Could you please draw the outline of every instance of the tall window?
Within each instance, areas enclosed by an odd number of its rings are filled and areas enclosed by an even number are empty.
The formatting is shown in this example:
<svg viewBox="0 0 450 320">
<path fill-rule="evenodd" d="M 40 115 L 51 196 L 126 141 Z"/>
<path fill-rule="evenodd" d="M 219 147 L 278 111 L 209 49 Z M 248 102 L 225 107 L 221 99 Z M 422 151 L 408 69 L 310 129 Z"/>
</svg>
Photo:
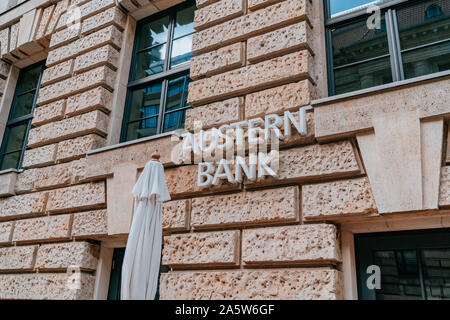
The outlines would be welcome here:
<svg viewBox="0 0 450 320">
<path fill-rule="evenodd" d="M 6 126 L 0 151 L 0 170 L 15 168 L 16 169 L 20 168 L 27 143 L 28 135 L 31 125 L 34 110 L 38 94 L 42 72 L 44 68 L 45 63 L 39 63 L 22 70 L 19 76 L 8 120 Z"/>
<path fill-rule="evenodd" d="M 328 54 L 329 83 L 330 95 L 339 94 L 438 72 L 450 69 L 450 2 L 446 0 L 380 0 L 376 1 L 362 0 L 325 0 Z M 377 5 L 381 11 L 379 24 L 374 19 L 374 12 L 367 13 L 367 6 Z"/>
<path fill-rule="evenodd" d="M 170 131 L 184 127 L 185 111 L 190 107 L 187 103 L 187 95 L 188 85 L 191 80 L 189 76 L 189 62 L 192 56 L 192 47 L 193 23 L 195 6 L 191 0 L 180 5 L 138 22 L 136 33 L 133 56 L 121 137 L 121 141 L 127 141 Z"/>
</svg>

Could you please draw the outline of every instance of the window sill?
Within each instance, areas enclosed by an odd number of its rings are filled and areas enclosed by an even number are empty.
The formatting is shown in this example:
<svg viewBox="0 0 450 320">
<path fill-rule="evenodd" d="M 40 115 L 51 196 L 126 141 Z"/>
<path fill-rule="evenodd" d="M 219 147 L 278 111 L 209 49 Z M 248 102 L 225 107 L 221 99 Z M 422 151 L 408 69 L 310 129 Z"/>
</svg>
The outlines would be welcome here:
<svg viewBox="0 0 450 320">
<path fill-rule="evenodd" d="M 337 95 L 312 101 L 311 104 L 314 107 L 319 107 L 322 105 L 324 105 L 354 98 L 365 96 L 378 93 L 382 91 L 388 91 L 395 90 L 402 87 L 407 86 L 414 85 L 427 82 L 431 82 L 439 79 L 440 78 L 445 78 L 450 76 L 450 70 L 446 70 L 448 71 L 444 71 L 423 76 L 400 81 L 394 82 L 387 84 L 373 87 Z"/>
</svg>

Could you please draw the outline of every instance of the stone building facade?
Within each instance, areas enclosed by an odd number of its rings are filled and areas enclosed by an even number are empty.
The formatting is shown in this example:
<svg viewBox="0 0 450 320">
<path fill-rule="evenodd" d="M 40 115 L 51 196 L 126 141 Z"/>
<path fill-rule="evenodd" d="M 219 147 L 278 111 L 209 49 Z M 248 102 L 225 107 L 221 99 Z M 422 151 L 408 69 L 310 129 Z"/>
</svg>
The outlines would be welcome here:
<svg viewBox="0 0 450 320">
<path fill-rule="evenodd" d="M 130 93 L 130 69 L 134 68 L 134 47 L 139 21 L 184 5 L 182 0 L 29 0 L 16 3 L 0 15 L 0 135 L 11 134 L 11 106 L 19 103 L 17 89 L 23 71 L 37 63 L 42 65 L 28 126 L 22 155 L 15 168 L 2 168 L 0 174 L 0 299 L 105 299 L 110 295 L 115 251 L 125 246 L 133 212 L 132 186 L 153 151 L 159 150 L 172 200 L 163 205 L 164 248 L 162 262 L 169 270 L 160 274 L 160 299 L 358 299 L 364 296 L 360 288 L 361 270 L 356 241 L 361 234 L 414 230 L 439 229 L 443 232 L 450 227 L 450 154 L 447 147 L 450 88 L 450 72 L 439 70 L 423 75 L 337 95 L 330 95 L 330 55 L 327 51 L 326 2 L 315 0 L 197 0 L 193 26 L 190 79 L 187 102 L 192 108 L 185 112 L 185 130 L 194 131 L 194 120 L 201 120 L 205 129 L 288 111 L 295 113 L 306 105 L 307 135 L 294 134 L 280 143 L 278 177 L 232 183 L 224 182 L 208 188 L 197 187 L 198 165 L 173 163 L 172 150 L 178 144 L 169 131 L 125 142 L 121 135 Z M 422 293 L 440 287 L 439 297 L 450 298 L 447 274 L 447 285 L 422 284 Z M 447 261 L 442 251 L 437 258 Z M 408 284 L 398 283 L 406 291 Z M 4 159 L 9 152 L 1 150 Z"/>
</svg>

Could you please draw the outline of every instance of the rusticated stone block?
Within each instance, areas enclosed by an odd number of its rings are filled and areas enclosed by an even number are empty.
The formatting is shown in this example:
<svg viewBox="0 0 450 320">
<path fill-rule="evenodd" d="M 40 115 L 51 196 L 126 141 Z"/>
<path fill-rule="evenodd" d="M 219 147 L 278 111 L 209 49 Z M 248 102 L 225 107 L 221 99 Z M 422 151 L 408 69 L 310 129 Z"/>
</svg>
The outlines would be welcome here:
<svg viewBox="0 0 450 320">
<path fill-rule="evenodd" d="M 196 165 L 187 165 L 171 168 L 165 169 L 165 175 L 169 192 L 173 200 L 174 199 L 188 195 L 213 193 L 218 191 L 222 191 L 239 190 L 242 186 L 239 184 L 221 183 L 217 186 L 213 186 L 209 188 L 199 188 L 196 183 L 198 174 L 197 170 L 198 166 Z"/>
<path fill-rule="evenodd" d="M 80 34 L 80 28 L 78 27 L 69 27 L 64 29 L 63 29 L 52 34 L 49 47 L 53 49 L 54 48 L 60 47 L 78 38 Z"/>
<path fill-rule="evenodd" d="M 216 100 L 224 99 L 230 96 L 248 93 L 254 91 L 264 89 L 291 81 L 301 80 L 311 77 L 312 65 L 312 58 L 308 51 L 304 50 L 248 66 L 204 79 L 193 82 L 189 84 L 188 102 L 194 106 Z"/>
<path fill-rule="evenodd" d="M 37 104 L 40 105 L 46 104 L 65 97 L 102 85 L 112 90 L 115 81 L 116 73 L 106 66 L 102 66 L 80 74 L 73 77 L 47 86 L 40 89 Z"/>
<path fill-rule="evenodd" d="M 282 1 L 283 0 L 248 0 L 248 9 L 252 11 L 256 10 L 260 8 Z"/>
<path fill-rule="evenodd" d="M 66 114 L 70 116 L 76 115 L 97 109 L 100 109 L 106 112 L 110 112 L 113 96 L 111 92 L 103 87 L 98 87 L 88 91 L 72 96 L 68 98 L 67 103 Z"/>
<path fill-rule="evenodd" d="M 79 8 L 80 20 L 84 20 L 100 12 L 105 11 L 109 8 L 113 7 L 115 4 L 115 0 L 93 0 L 81 5 Z M 58 22 L 57 29 L 61 28 L 66 25 L 71 14 L 73 15 L 73 12 L 68 11 L 68 12 L 62 15 Z M 96 18 L 99 19 L 99 17 Z"/>
<path fill-rule="evenodd" d="M 234 18 L 239 16 L 245 13 L 245 7 L 246 1 L 240 0 L 222 0 L 200 9 L 195 11 L 194 23 L 194 27 L 196 31 L 202 30 L 212 26 Z"/>
<path fill-rule="evenodd" d="M 70 235 L 70 230 L 72 219 L 72 215 L 59 215 L 55 216 L 49 216 L 37 218 L 16 221 L 14 229 L 12 241 L 19 242 L 45 240 L 59 240 L 68 239 Z"/>
<path fill-rule="evenodd" d="M 61 212 L 101 207 L 105 205 L 105 185 L 103 181 L 98 183 L 89 183 L 55 190 L 50 192 L 48 201 L 47 210 L 51 212 Z"/>
<path fill-rule="evenodd" d="M 336 226 L 325 224 L 319 224 L 317 225 L 304 225 L 269 228 L 243 230 L 242 249 L 242 259 L 244 263 L 248 265 L 259 264 L 288 264 L 292 263 L 317 264 L 334 263 L 339 262 L 341 258 Z"/>
<path fill-rule="evenodd" d="M 162 264 L 168 265 L 175 268 L 183 266 L 186 267 L 195 265 L 210 266 L 226 266 L 239 264 L 239 231 L 235 231 L 214 232 L 206 233 L 200 233 L 178 234 L 164 237 L 164 247 L 163 251 Z"/>
<path fill-rule="evenodd" d="M 58 145 L 58 150 L 56 156 L 56 160 L 59 162 L 65 162 L 84 157 L 87 152 L 105 146 L 106 140 L 103 138 L 95 134 L 88 135 L 72 139 L 61 141 Z"/>
<path fill-rule="evenodd" d="M 206 6 L 216 2 L 220 0 L 196 0 L 196 7 L 198 8 L 202 8 Z"/>
<path fill-rule="evenodd" d="M 306 21 L 301 22 L 293 25 L 273 31 L 269 33 L 254 37 L 247 40 L 247 60 L 252 63 L 270 58 L 298 50 L 303 49 L 307 49 L 311 50 L 311 29 Z"/>
<path fill-rule="evenodd" d="M 299 220 L 299 192 L 298 187 L 285 187 L 285 188 L 261 190 L 223 195 L 218 195 L 205 197 L 201 197 L 192 199 L 191 220 L 191 225 L 195 228 L 221 227 L 227 225 L 246 225 L 273 224 L 283 222 L 290 222 Z"/>
<path fill-rule="evenodd" d="M 307 19 L 312 16 L 311 11 L 311 4 L 309 0 L 288 0 L 231 20 L 201 31 L 194 34 L 192 47 L 193 51 L 196 55 L 205 52 L 210 51 L 229 44 L 239 41 L 297 22 Z"/>
<path fill-rule="evenodd" d="M 38 246 L 15 246 L 17 247 L 0 248 L 0 270 L 26 270 L 33 269 L 34 265 L 34 257 L 36 250 Z"/>
<path fill-rule="evenodd" d="M 355 152 L 352 145 L 349 141 L 340 141 L 340 142 L 321 145 L 317 144 L 283 150 L 279 154 L 279 166 L 278 173 L 276 178 L 270 177 L 254 182 L 246 181 L 246 184 L 259 185 L 269 185 L 278 182 L 296 182 L 320 179 L 334 177 L 350 176 L 363 173 L 358 163 Z"/>
<path fill-rule="evenodd" d="M 37 40 L 41 39 L 44 35 L 47 27 L 49 23 L 51 17 L 56 6 L 52 5 L 48 7 L 46 7 L 43 11 L 42 16 L 37 29 L 34 39 Z"/>
<path fill-rule="evenodd" d="M 0 77 L 4 78 L 5 80 L 8 75 L 10 70 L 10 64 L 2 60 L 0 60 Z M 1 39 L 1 35 L 0 37 Z"/>
<path fill-rule="evenodd" d="M 123 30 L 126 22 L 126 16 L 117 6 L 112 8 L 108 9 L 99 13 L 98 14 L 87 19 L 82 22 L 81 33 L 84 35 L 97 31 L 110 25 L 115 25 L 119 30 Z"/>
<path fill-rule="evenodd" d="M 5 79 L 1 79 L 0 77 L 0 96 L 2 96 L 4 92 L 6 85 L 6 81 Z"/>
<path fill-rule="evenodd" d="M 238 97 L 202 106 L 187 110 L 185 128 L 188 131 L 194 131 L 194 121 L 201 121 L 203 129 L 214 127 L 219 127 L 224 124 L 231 123 L 243 120 L 243 103 L 244 101 L 242 97 Z"/>
<path fill-rule="evenodd" d="M 116 48 L 121 48 L 122 34 L 115 26 L 110 26 L 105 28 L 74 41 L 67 45 L 53 50 L 49 52 L 48 57 L 46 61 L 47 66 L 51 66 L 56 64 L 61 61 L 76 57 L 91 50 L 105 45 L 110 44 Z"/>
<path fill-rule="evenodd" d="M 243 66 L 245 62 L 245 43 L 239 42 L 234 44 L 192 58 L 190 62 L 190 77 L 194 80 L 224 72 Z"/>
<path fill-rule="evenodd" d="M 17 181 L 17 172 L 12 171 L 10 172 L 2 173 L 0 177 L 0 197 L 6 197 L 11 196 L 15 194 L 15 185 Z"/>
<path fill-rule="evenodd" d="M 62 99 L 49 104 L 45 105 L 35 108 L 32 123 L 35 126 L 40 126 L 47 123 L 63 119 L 66 104 L 66 100 Z"/>
<path fill-rule="evenodd" d="M 75 213 L 72 230 L 72 236 L 80 238 L 96 238 L 102 236 L 108 235 L 107 226 L 107 214 L 106 210 L 94 210 L 96 211 L 91 211 L 79 213 Z"/>
<path fill-rule="evenodd" d="M 304 144 L 310 144 L 315 142 L 315 137 L 314 116 L 314 112 L 306 112 L 307 135 L 300 135 L 292 125 L 291 132 L 292 130 L 292 135 L 289 137 L 285 137 L 284 140 L 280 141 L 280 147 L 285 148 L 289 146 L 296 146 Z M 294 117 L 298 117 L 298 113 L 292 113 Z"/>
<path fill-rule="evenodd" d="M 0 243 L 6 243 L 10 242 L 12 238 L 12 234 L 14 223 L 15 222 L 2 222 L 4 223 L 0 223 Z"/>
<path fill-rule="evenodd" d="M 34 147 L 84 135 L 92 133 L 97 133 L 101 135 L 106 135 L 108 126 L 108 116 L 100 111 L 93 111 L 88 113 L 44 125 L 40 127 L 31 129 L 29 134 L 28 145 L 30 147 Z"/>
<path fill-rule="evenodd" d="M 89 69 L 95 68 L 104 65 L 106 65 L 112 69 L 117 70 L 119 58 L 119 52 L 110 45 L 105 46 L 101 47 L 77 57 L 75 61 L 75 65 L 74 70 L 76 73 L 83 72 Z"/>
<path fill-rule="evenodd" d="M 281 114 L 285 111 L 297 111 L 299 107 L 308 105 L 312 99 L 316 96 L 316 89 L 309 80 L 304 80 L 296 83 L 292 83 L 246 95 L 245 110 L 245 115 L 247 119 L 263 116 L 267 114 Z"/>
<path fill-rule="evenodd" d="M 36 167 L 49 165 L 54 163 L 55 161 L 57 146 L 56 144 L 52 144 L 47 146 L 26 150 L 24 155 L 23 166 L 24 168 Z"/>
<path fill-rule="evenodd" d="M 1 30 L 0 31 L 0 53 L 1 57 L 2 57 L 9 52 L 9 42 L 10 28 L 7 27 Z"/>
<path fill-rule="evenodd" d="M 189 228 L 190 200 L 176 200 L 163 203 L 162 208 L 162 227 L 164 231 L 177 231 L 190 229 Z"/>
<path fill-rule="evenodd" d="M 16 217 L 26 215 L 35 215 L 44 213 L 47 201 L 47 193 L 32 193 L 30 194 L 13 196 L 8 198 L 0 199 L 0 218 L 11 217 Z"/>
<path fill-rule="evenodd" d="M 48 273 L 10 274 L 0 275 L 0 288 L 1 286 L 0 299 L 35 299 L 76 300 L 93 299 L 95 280 L 95 276 L 82 272 L 80 275 L 80 286 L 75 286 L 69 288 L 68 284 L 73 273 Z"/>
<path fill-rule="evenodd" d="M 440 186 L 439 205 L 440 206 L 449 206 L 450 204 L 450 166 L 445 166 L 441 168 Z"/>
<path fill-rule="evenodd" d="M 18 22 L 10 26 L 10 32 L 9 41 L 10 39 L 9 47 L 9 51 L 13 51 L 15 50 L 17 46 L 17 42 L 19 30 L 19 22 Z"/>
<path fill-rule="evenodd" d="M 270 270 L 246 270 L 203 272 L 172 272 L 161 274 L 161 300 L 173 300 L 177 299 L 186 300 L 220 299 L 257 300 L 275 299 L 316 300 L 333 300 L 342 299 L 342 286 L 341 273 L 333 269 L 325 268 L 321 269 L 292 269 Z"/>
<path fill-rule="evenodd" d="M 65 79 L 70 77 L 72 73 L 73 67 L 73 59 L 71 59 L 44 70 L 41 82 L 42 86 L 45 86 Z"/>
<path fill-rule="evenodd" d="M 96 270 L 99 254 L 99 246 L 84 242 L 70 242 L 68 243 L 41 245 L 38 250 L 35 267 L 41 269 L 64 269 L 75 266 L 85 270 Z"/>
<path fill-rule="evenodd" d="M 57 3 L 55 8 L 51 15 L 50 19 L 45 31 L 45 36 L 49 36 L 55 31 L 56 27 L 57 24 L 60 17 L 67 9 L 69 4 L 69 0 L 62 0 Z"/>
<path fill-rule="evenodd" d="M 356 179 L 339 181 L 310 185 L 306 185 L 302 187 L 302 212 L 305 219 L 325 217 L 332 217 L 359 214 L 369 214 L 377 212 L 375 201 L 371 189 L 370 184 L 367 178 L 360 178 Z"/>
</svg>

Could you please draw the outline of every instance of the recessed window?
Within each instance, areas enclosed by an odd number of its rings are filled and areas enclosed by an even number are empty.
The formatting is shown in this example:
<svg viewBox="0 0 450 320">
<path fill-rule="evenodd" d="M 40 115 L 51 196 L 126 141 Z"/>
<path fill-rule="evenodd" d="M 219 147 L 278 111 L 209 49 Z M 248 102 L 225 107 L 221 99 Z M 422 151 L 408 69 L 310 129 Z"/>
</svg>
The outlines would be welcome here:
<svg viewBox="0 0 450 320">
<path fill-rule="evenodd" d="M 356 235 L 355 241 L 358 282 L 358 294 L 360 299 L 373 300 L 450 300 L 450 229 L 437 229 L 429 230 Z"/>
<path fill-rule="evenodd" d="M 363 8 L 375 2 L 373 1 L 350 1 L 328 0 L 327 30 L 329 83 L 330 95 L 340 94 L 434 73 L 448 70 L 450 58 L 450 3 L 446 0 L 420 1 L 375 1 L 379 5 L 380 12 L 368 12 Z M 339 16 L 335 16 L 339 10 Z"/>
<path fill-rule="evenodd" d="M 15 91 L 14 96 L 4 134 L 0 152 L 0 170 L 13 169 L 20 168 L 26 148 L 29 129 L 30 131 L 33 114 L 40 85 L 40 81 L 45 63 L 40 63 L 21 70 Z"/>
<path fill-rule="evenodd" d="M 127 141 L 184 128 L 185 113 L 190 107 L 187 102 L 187 94 L 188 86 L 191 81 L 189 74 L 189 62 L 192 57 L 192 37 L 194 32 L 193 24 L 195 5 L 190 1 L 138 22 L 135 40 L 133 57 L 121 138 L 121 141 Z"/>
</svg>

